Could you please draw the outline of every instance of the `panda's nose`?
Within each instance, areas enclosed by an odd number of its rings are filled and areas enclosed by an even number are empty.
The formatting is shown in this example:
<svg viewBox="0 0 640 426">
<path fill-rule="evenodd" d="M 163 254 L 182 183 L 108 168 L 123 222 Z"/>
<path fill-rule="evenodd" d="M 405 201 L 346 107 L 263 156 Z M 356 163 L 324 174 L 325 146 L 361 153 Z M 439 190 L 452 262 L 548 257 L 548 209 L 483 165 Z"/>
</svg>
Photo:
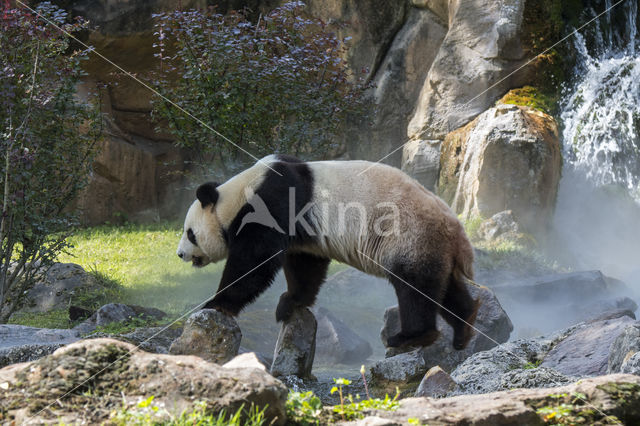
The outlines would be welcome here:
<svg viewBox="0 0 640 426">
<path fill-rule="evenodd" d="M 184 253 L 182 252 L 178 252 L 177 254 L 179 258 L 183 259 L 184 257 Z"/>
</svg>

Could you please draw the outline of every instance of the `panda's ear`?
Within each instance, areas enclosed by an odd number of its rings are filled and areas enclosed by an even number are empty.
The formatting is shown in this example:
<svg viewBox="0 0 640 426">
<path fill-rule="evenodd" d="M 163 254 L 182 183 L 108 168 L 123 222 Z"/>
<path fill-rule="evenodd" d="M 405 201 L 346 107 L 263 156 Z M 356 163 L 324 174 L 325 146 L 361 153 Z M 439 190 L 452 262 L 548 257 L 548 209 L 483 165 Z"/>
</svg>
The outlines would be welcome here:
<svg viewBox="0 0 640 426">
<path fill-rule="evenodd" d="M 217 189 L 218 183 L 214 182 L 208 182 L 203 184 L 199 187 L 196 192 L 197 199 L 201 202 L 202 208 L 204 208 L 210 205 L 214 205 L 217 201 L 219 196 Z"/>
</svg>

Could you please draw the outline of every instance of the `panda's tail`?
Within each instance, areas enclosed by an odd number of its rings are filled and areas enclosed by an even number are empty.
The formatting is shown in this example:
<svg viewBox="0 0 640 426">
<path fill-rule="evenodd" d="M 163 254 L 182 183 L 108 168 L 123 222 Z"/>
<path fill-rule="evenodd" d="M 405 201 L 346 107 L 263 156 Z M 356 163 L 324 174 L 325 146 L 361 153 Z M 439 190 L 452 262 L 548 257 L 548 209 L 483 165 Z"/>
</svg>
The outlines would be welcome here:
<svg viewBox="0 0 640 426">
<path fill-rule="evenodd" d="M 461 229 L 458 240 L 459 242 L 457 251 L 454 260 L 455 262 L 453 270 L 453 277 L 458 281 L 464 282 L 466 280 L 473 282 L 474 274 L 473 266 L 474 260 L 474 250 L 463 229 Z"/>
</svg>

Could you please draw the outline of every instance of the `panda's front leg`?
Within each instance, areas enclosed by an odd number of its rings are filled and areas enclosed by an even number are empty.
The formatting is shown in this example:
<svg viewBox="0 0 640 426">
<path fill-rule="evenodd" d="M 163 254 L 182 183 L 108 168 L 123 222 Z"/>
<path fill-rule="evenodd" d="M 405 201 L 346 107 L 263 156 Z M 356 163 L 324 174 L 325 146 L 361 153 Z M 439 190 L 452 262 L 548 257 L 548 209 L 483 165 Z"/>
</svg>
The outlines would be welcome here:
<svg viewBox="0 0 640 426">
<path fill-rule="evenodd" d="M 314 304 L 319 290 L 325 279 L 330 259 L 305 253 L 293 253 L 287 252 L 284 257 L 283 264 L 283 268 L 287 282 L 288 290 L 281 295 L 276 311 L 276 320 L 280 322 L 288 320 L 291 316 L 296 308 L 310 306 Z"/>
<path fill-rule="evenodd" d="M 247 255 L 252 253 L 239 248 L 230 251 L 216 295 L 204 305 L 202 309 L 215 309 L 231 315 L 236 316 L 249 304 L 253 301 L 269 287 L 282 264 L 281 256 L 271 254 L 253 253 L 254 256 Z M 250 263 L 247 259 L 251 259 Z"/>
</svg>

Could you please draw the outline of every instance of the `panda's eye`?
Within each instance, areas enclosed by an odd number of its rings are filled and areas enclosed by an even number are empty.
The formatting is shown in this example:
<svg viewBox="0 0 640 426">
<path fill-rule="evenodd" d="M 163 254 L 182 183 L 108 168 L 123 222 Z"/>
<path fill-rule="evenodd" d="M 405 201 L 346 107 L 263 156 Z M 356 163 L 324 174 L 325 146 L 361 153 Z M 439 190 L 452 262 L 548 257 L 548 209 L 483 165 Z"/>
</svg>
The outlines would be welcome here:
<svg viewBox="0 0 640 426">
<path fill-rule="evenodd" d="M 195 235 L 190 227 L 187 232 L 187 236 L 189 241 L 194 245 L 197 246 L 197 241 Z"/>
</svg>

